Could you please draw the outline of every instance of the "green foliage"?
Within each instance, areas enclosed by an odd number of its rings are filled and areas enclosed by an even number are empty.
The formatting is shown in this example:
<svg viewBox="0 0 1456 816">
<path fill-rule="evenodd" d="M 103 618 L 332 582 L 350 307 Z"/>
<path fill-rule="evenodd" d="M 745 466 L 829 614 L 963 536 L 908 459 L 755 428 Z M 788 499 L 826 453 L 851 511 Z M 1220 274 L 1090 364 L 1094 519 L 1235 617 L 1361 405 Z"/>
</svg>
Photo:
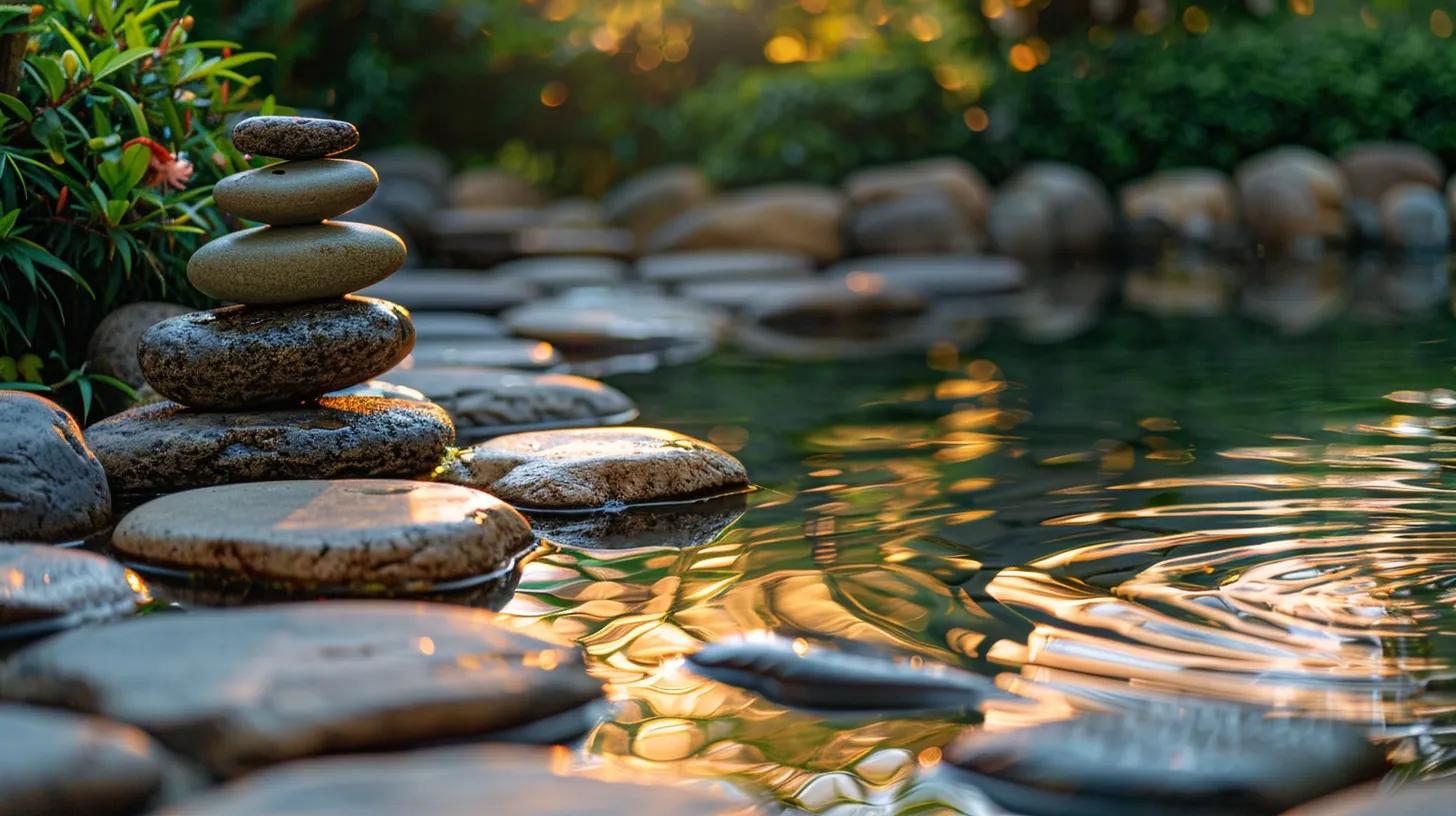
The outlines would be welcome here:
<svg viewBox="0 0 1456 816">
<path fill-rule="evenodd" d="M 248 96 L 257 80 L 238 71 L 269 55 L 234 51 L 237 44 L 191 38 L 192 18 L 178 16 L 176 0 L 65 0 L 42 5 L 0 5 L 0 58 L 6 48 L 24 50 L 24 62 L 13 76 L 0 76 L 0 387 L 47 391 L 88 413 L 98 385 L 127 390 L 121 382 L 86 372 L 84 358 L 88 337 L 99 319 L 122 303 L 152 298 L 195 302 L 196 294 L 185 284 L 185 260 L 204 239 L 227 231 L 209 196 L 213 181 L 248 166 L 220 130 L 226 114 L 261 107 Z"/>
</svg>

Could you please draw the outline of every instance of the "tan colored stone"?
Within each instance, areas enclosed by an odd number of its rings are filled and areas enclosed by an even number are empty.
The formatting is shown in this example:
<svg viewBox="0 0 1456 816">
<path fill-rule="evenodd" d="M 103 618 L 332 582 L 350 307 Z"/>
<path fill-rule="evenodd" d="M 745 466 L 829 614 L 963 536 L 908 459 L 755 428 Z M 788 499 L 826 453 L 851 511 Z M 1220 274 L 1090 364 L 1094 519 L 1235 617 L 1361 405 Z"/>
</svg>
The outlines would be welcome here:
<svg viewBox="0 0 1456 816">
<path fill-rule="evenodd" d="M 1377 202 L 1393 186 L 1403 183 L 1414 183 L 1439 190 L 1446 179 L 1445 165 L 1433 153 L 1414 143 L 1383 141 L 1362 143 L 1341 152 L 1337 158 L 1340 168 L 1349 184 L 1352 198 Z"/>
<path fill-rule="evenodd" d="M 227 485 L 177 493 L 148 502 L 121 519 L 113 535 L 111 545 L 118 553 L 142 562 L 189 571 L 213 572 L 297 584 L 358 587 L 364 585 L 392 590 L 416 589 L 482 575 L 506 566 L 535 541 L 527 521 L 511 507 L 481 491 L 453 485 L 399 480 L 315 480 Z"/>
<path fill-rule="evenodd" d="M 1286 146 L 1261 153 L 1243 163 L 1235 175 L 1245 221 L 1256 240 L 1276 252 L 1340 240 L 1346 232 L 1345 204 L 1349 196 L 1347 183 L 1338 166 L 1328 158 L 1307 148 Z"/>
<path fill-rule="evenodd" d="M 219 300 L 261 305 L 291 303 L 339 297 L 365 288 L 388 277 L 402 265 L 406 256 L 405 244 L 397 236 L 380 228 L 349 222 L 327 222 L 315 225 L 284 227 L 260 227 L 232 233 L 207 243 L 193 254 L 188 264 L 188 278 L 197 289 Z"/>
<path fill-rule="evenodd" d="M 712 444 L 668 430 L 638 427 L 541 431 L 504 436 L 462 451 L 454 468 L 440 477 L 444 480 L 476 486 L 519 506 L 562 509 L 586 509 L 611 505 L 691 499 L 745 489 L 749 485 L 747 473 L 738 460 Z"/>
<path fill-rule="evenodd" d="M 992 196 L 990 187 L 979 171 L 962 159 L 951 157 L 935 158 L 864 169 L 850 174 L 843 182 L 845 193 L 854 206 L 861 207 L 931 193 L 939 193 L 945 196 L 960 213 L 967 227 L 978 233 L 983 227 Z"/>
<path fill-rule="evenodd" d="M 1187 168 L 1164 171 L 1129 183 L 1120 192 L 1122 210 L 1127 219 L 1155 221 L 1182 235 L 1193 238 L 1211 238 L 1216 229 L 1233 227 L 1238 217 L 1237 193 L 1230 178 L 1220 171 L 1203 168 Z"/>
<path fill-rule="evenodd" d="M 509 172 L 493 168 L 476 168 L 463 172 L 450 183 L 448 195 L 450 206 L 461 209 L 484 209 L 538 207 L 545 203 L 545 197 L 527 181 Z"/>
<path fill-rule="evenodd" d="M 743 190 L 706 203 L 667 222 L 654 233 L 647 248 L 652 252 L 717 249 L 754 249 L 802 252 L 821 262 L 834 261 L 842 255 L 841 224 L 845 208 L 843 197 L 834 189 L 806 184 L 778 184 Z"/>
<path fill-rule="evenodd" d="M 282 162 L 225 177 L 213 187 L 213 197 L 220 208 L 238 217 L 273 225 L 294 225 L 315 223 L 344 214 L 364 204 L 378 188 L 379 180 L 374 170 L 362 162 L 339 159 L 319 159 L 293 162 Z"/>
<path fill-rule="evenodd" d="M 669 165 L 652 170 L 627 180 L 611 190 L 603 200 L 603 206 L 610 221 L 631 230 L 637 237 L 639 244 L 645 244 L 655 230 L 667 221 L 707 200 L 712 194 L 711 184 L 703 173 L 696 168 L 684 165 Z"/>
</svg>

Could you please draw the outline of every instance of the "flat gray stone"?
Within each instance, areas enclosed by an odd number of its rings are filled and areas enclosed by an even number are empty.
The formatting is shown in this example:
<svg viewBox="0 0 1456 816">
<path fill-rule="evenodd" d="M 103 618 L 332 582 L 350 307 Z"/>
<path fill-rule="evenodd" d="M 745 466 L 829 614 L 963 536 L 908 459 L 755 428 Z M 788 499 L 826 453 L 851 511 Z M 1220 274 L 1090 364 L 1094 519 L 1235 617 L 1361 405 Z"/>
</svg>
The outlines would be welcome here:
<svg viewBox="0 0 1456 816">
<path fill-rule="evenodd" d="M 363 224 L 342 221 L 287 227 L 257 227 L 221 236 L 200 247 L 188 260 L 187 279 L 200 291 L 218 300 L 257 305 L 287 304 L 341 297 L 378 283 L 398 270 L 406 259 L 406 246 L 400 238 L 387 230 Z"/>
<path fill-rule="evenodd" d="M 130 726 L 43 708 L 0 703 L 0 803 L 0 816 L 130 816 L 147 808 L 163 786 L 163 761 L 146 734 Z"/>
<path fill-rule="evenodd" d="M 418 390 L 449 413 L 461 439 L 550 427 L 578 427 L 629 422 L 637 416 L 636 406 L 625 394 L 601 382 L 577 376 L 561 374 L 537 374 L 513 370 L 457 366 L 417 366 L 409 369 L 396 369 L 383 376 L 384 380 Z"/>
<path fill-rule="evenodd" d="M 528 370 L 547 370 L 556 368 L 564 364 L 564 359 L 556 348 L 548 342 L 507 337 L 503 338 L 468 340 L 442 340 L 417 342 L 414 351 L 395 371 L 418 367 L 459 366 L 505 368 Z"/>
<path fill-rule="evenodd" d="M 318 159 L 278 163 L 232 175 L 220 180 L 213 188 L 213 197 L 220 208 L 238 217 L 273 225 L 294 225 L 315 223 L 344 214 L 364 204 L 378 188 L 379 180 L 374 170 L 362 162 L 339 159 Z"/>
<path fill-rule="evenodd" d="M 106 316 L 97 326 L 89 342 L 87 358 L 92 372 L 114 377 L 135 388 L 144 386 L 146 381 L 138 360 L 138 346 L 145 332 L 159 322 L 191 312 L 191 308 L 176 304 L 150 301 L 133 303 L 123 306 Z"/>
<path fill-rule="evenodd" d="M 18 651 L 0 671 L 0 694 L 7 698 L 95 713 L 142 728 L 169 748 L 199 762 L 216 775 L 233 776 L 267 764 L 322 754 L 382 750 L 456 738 L 486 738 L 577 709 L 601 698 L 601 685 L 586 675 L 579 651 L 528 638 L 496 623 L 490 613 L 445 605 L 391 601 L 333 601 L 149 616 L 103 626 L 72 630 Z"/>
<path fill-rule="evenodd" d="M 728 312 L 737 314 L 762 304 L 773 303 L 788 298 L 797 298 L 811 295 L 816 292 L 837 290 L 843 285 L 838 282 L 817 277 L 775 280 L 723 280 L 686 283 L 677 288 L 677 293 L 680 297 Z"/>
<path fill-rule="evenodd" d="M 405 310 L 391 303 L 365 298 L 350 298 L 280 307 L 235 306 L 183 315 L 153 326 L 142 339 L 139 359 L 148 384 L 167 398 L 189 407 L 216 410 L 295 403 L 368 380 L 398 364 L 414 348 L 414 328 Z"/>
<path fill-rule="evenodd" d="M 0 540 L 63 542 L 94 534 L 110 522 L 111 496 L 105 471 L 83 439 L 79 427 L 66 411 L 47 399 L 22 392 L 0 391 Z"/>
<path fill-rule="evenodd" d="M 630 427 L 556 430 L 507 435 L 461 451 L 456 463 L 439 478 L 481 488 L 517 506 L 547 509 L 586 509 L 625 504 L 687 500 L 744 490 L 749 486 L 747 473 L 737 459 L 713 445 L 676 432 L 654 428 Z"/>
<path fill-rule="evenodd" d="M 257 412 L 202 413 L 165 402 L 129 410 L 89 427 L 88 436 L 116 493 L 151 494 L 239 482 L 367 477 L 410 478 L 431 473 L 454 440 L 453 426 L 444 411 L 436 406 L 374 397 L 326 397 L 313 406 Z"/>
<path fill-rule="evenodd" d="M 615 258 L 588 256 L 541 256 L 512 260 L 493 267 L 489 273 L 494 279 L 502 281 L 517 281 L 549 291 L 556 291 L 585 286 L 608 286 L 619 282 L 626 276 L 627 264 Z"/>
<path fill-rule="evenodd" d="M 146 587 L 138 577 L 116 562 L 87 551 L 40 544 L 0 544 L 0 634 L 16 635 L 22 632 L 41 632 L 130 615 L 150 600 Z"/>
<path fill-rule="evenodd" d="M 413 311 L 443 310 L 493 314 L 529 301 L 540 295 L 539 287 L 520 281 L 494 281 L 487 272 L 463 270 L 408 270 L 362 290 L 359 294 L 395 302 Z"/>
<path fill-rule="evenodd" d="M 264 772 L 228 785 L 169 811 L 167 816 L 369 816 L 396 816 L 405 812 L 437 816 L 480 816 L 483 812 L 540 816 L 622 816 L 627 813 L 681 816 L 720 816 L 740 809 L 742 804 L 694 788 L 636 783 L 626 774 L 611 782 L 564 773 L 561 753 L 545 749 L 513 746 L 484 746 L 441 749 L 404 754 L 312 760 Z"/>
<path fill-rule="evenodd" d="M 415 327 L 417 339 L 430 341 L 453 340 L 491 339 L 507 336 L 505 329 L 496 319 L 473 313 L 454 311 L 415 311 L 410 316 Z"/>
<path fill-rule="evenodd" d="M 353 124 L 337 120 L 290 116 L 256 116 L 239 121 L 232 129 L 232 142 L 240 152 L 291 160 L 315 159 L 339 154 L 355 147 L 359 141 L 359 133 Z"/>
<path fill-rule="evenodd" d="M 911 291 L 930 297 L 971 297 L 1017 290 L 1026 284 L 1029 275 L 1021 262 L 1007 257 L 947 254 L 905 254 L 870 256 L 844 261 L 828 270 L 831 277 L 846 280 L 859 288 L 897 289 Z"/>
<path fill-rule="evenodd" d="M 143 505 L 122 518 L 112 536 L 111 547 L 122 556 L 156 566 L 295 584 L 408 590 L 482 576 L 507 566 L 535 542 L 528 523 L 516 510 L 484 492 L 454 485 L 387 479 L 271 482 L 217 486 L 163 496 Z"/>
<path fill-rule="evenodd" d="M 639 291 L 616 289 L 579 289 L 512 309 L 502 315 L 503 322 L 514 334 L 551 343 L 566 352 L 599 355 L 650 351 L 683 344 L 714 347 L 728 327 L 726 317 L 718 311 L 690 301 Z"/>
<path fill-rule="evenodd" d="M 547 226 L 543 224 L 526 227 L 513 237 L 510 247 L 518 254 L 530 256 L 603 256 L 611 258 L 628 258 L 635 252 L 636 239 L 629 230 L 600 227 Z"/>
<path fill-rule="evenodd" d="M 816 265 L 813 258 L 804 253 L 743 250 L 706 251 L 665 253 L 647 256 L 638 260 L 636 269 L 642 279 L 652 282 L 673 285 L 703 281 L 772 280 L 807 277 L 813 273 Z"/>
</svg>

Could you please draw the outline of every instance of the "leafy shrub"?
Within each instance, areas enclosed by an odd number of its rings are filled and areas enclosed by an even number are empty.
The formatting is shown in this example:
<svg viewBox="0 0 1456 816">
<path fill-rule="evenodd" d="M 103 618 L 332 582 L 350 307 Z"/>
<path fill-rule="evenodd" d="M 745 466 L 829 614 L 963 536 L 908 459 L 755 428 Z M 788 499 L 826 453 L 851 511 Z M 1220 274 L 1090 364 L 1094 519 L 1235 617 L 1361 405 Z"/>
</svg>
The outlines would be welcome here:
<svg viewBox="0 0 1456 816">
<path fill-rule="evenodd" d="M 97 383 L 126 390 L 122 383 L 86 372 L 83 360 L 89 335 L 100 318 L 119 305 L 147 298 L 191 301 L 198 296 L 185 283 L 186 259 L 203 240 L 227 230 L 209 195 L 213 181 L 248 166 L 220 130 L 228 113 L 259 107 L 248 95 L 256 80 L 237 70 L 268 55 L 230 52 L 237 44 L 192 39 L 193 18 L 172 14 L 179 4 L 171 0 L 71 0 L 45 5 L 0 5 L 0 67 L 6 53 L 24 53 L 13 69 L 0 76 L 0 346 L 0 387 L 52 392 L 89 413 Z"/>
</svg>

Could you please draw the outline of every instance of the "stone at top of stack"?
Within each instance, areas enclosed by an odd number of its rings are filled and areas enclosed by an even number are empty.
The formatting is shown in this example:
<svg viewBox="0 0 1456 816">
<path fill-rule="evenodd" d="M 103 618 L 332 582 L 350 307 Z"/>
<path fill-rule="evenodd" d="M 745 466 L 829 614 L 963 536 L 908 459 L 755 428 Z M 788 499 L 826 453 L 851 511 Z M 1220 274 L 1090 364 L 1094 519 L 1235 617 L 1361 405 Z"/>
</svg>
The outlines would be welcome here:
<svg viewBox="0 0 1456 816">
<path fill-rule="evenodd" d="M 94 426 L 89 436 L 114 485 L 122 493 L 152 493 L 245 480 L 418 475 L 429 472 L 453 437 L 453 428 L 439 407 L 374 397 L 321 398 L 324 394 L 369 380 L 397 365 L 413 348 L 416 333 L 406 311 L 393 303 L 350 294 L 392 275 L 405 261 L 405 244 L 387 229 L 330 220 L 368 201 L 379 184 L 374 169 L 361 162 L 330 157 L 356 146 L 359 134 L 349 122 L 269 115 L 243 120 L 234 129 L 234 144 L 242 151 L 284 160 L 230 176 L 214 186 L 214 198 L 224 211 L 265 225 L 228 234 L 201 247 L 188 263 L 188 279 L 206 295 L 239 304 L 163 320 L 142 336 L 138 358 L 147 382 L 174 403 L 127 412 Z"/>
</svg>

